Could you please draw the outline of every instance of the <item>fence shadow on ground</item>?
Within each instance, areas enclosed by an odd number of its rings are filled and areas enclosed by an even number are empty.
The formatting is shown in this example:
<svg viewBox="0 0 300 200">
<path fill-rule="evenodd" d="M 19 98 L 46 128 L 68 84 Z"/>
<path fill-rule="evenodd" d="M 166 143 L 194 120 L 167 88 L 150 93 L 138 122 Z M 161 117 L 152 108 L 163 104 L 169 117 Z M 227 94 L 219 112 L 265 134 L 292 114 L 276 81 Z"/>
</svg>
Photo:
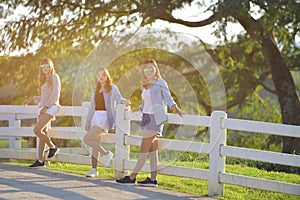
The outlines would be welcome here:
<svg viewBox="0 0 300 200">
<path fill-rule="evenodd" d="M 81 175 L 67 173 L 45 169 L 31 169 L 27 167 L 4 164 L 0 164 L 0 198 L 7 199 L 22 199 L 26 196 L 26 199 L 70 199 L 74 200 L 81 199 L 170 199 L 174 200 L 193 199 L 213 199 L 205 196 L 194 196 L 189 194 L 172 191 L 159 188 L 149 188 L 133 186 L 128 186 L 120 185 L 111 180 L 98 178 L 94 179 L 87 178 Z"/>
</svg>

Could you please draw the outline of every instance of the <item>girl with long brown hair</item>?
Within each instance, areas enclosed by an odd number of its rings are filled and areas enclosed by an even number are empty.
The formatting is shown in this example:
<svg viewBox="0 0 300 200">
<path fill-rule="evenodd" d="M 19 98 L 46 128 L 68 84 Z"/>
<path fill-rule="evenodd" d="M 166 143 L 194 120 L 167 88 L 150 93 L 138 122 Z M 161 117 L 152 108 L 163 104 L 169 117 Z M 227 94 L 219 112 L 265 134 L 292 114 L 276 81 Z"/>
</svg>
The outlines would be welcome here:
<svg viewBox="0 0 300 200">
<path fill-rule="evenodd" d="M 109 72 L 106 68 L 99 68 L 96 74 L 96 78 L 93 91 L 92 90 L 91 96 L 90 105 L 87 117 L 86 125 L 86 129 L 87 133 L 83 140 L 86 144 L 92 148 L 92 156 L 91 160 L 92 168 L 88 174 L 85 175 L 88 177 L 94 177 L 98 176 L 97 165 L 98 163 L 99 153 L 103 155 L 104 161 L 104 167 L 108 167 L 114 155 L 111 151 L 108 151 L 101 146 L 100 138 L 101 134 L 105 134 L 112 129 L 115 123 L 115 103 L 124 103 L 129 106 L 130 102 L 122 97 L 117 86 L 112 83 L 112 79 Z"/>
</svg>

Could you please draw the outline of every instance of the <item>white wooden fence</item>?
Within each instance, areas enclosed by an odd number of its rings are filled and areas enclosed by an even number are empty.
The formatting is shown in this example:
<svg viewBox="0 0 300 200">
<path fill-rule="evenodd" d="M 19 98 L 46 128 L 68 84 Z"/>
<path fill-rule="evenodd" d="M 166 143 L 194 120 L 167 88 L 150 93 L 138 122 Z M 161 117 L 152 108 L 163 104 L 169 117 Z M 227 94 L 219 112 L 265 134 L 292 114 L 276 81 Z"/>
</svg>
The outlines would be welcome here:
<svg viewBox="0 0 300 200">
<path fill-rule="evenodd" d="M 167 123 L 187 125 L 209 127 L 210 131 L 210 143 L 164 139 L 159 139 L 159 148 L 171 150 L 193 152 L 209 154 L 209 170 L 198 169 L 167 165 L 159 165 L 158 173 L 163 174 L 206 180 L 209 182 L 208 191 L 209 196 L 223 195 L 225 184 L 230 184 L 259 189 L 296 195 L 300 195 L 300 185 L 290 183 L 225 173 L 225 162 L 226 156 L 280 164 L 284 165 L 300 167 L 300 156 L 231 146 L 226 146 L 226 140 L 227 130 L 235 130 L 284 136 L 295 137 L 300 137 L 300 126 L 295 126 L 262 122 L 227 118 L 226 113 L 221 111 L 214 111 L 211 116 L 184 115 L 181 119 L 177 114 L 168 114 L 168 119 Z M 34 137 L 33 131 L 33 127 L 22 127 L 20 119 L 36 118 L 37 106 L 0 105 L 0 120 L 5 120 L 9 121 L 9 127 L 0 127 L 0 137 L 10 140 L 10 149 L 0 149 L 0 158 L 25 159 L 36 159 L 36 154 L 35 149 L 21 149 L 20 139 L 23 137 Z M 115 177 L 121 177 L 134 168 L 136 161 L 129 160 L 130 150 L 130 145 L 140 146 L 141 138 L 137 136 L 130 135 L 130 120 L 141 121 L 141 113 L 133 113 L 123 105 L 118 104 L 116 117 L 117 125 L 115 134 L 108 134 L 101 137 L 103 142 L 115 144 L 115 157 L 111 165 L 115 170 Z M 81 106 L 62 106 L 58 113 L 58 116 L 72 116 L 81 117 L 82 122 L 80 126 L 72 127 L 52 127 L 48 134 L 54 138 L 81 140 L 85 134 L 84 129 L 87 111 L 88 102 L 84 102 Z M 86 148 L 65 148 L 52 160 L 79 164 L 90 164 L 90 157 Z M 150 171 L 149 163 L 146 163 L 142 170 L 146 172 Z"/>
</svg>

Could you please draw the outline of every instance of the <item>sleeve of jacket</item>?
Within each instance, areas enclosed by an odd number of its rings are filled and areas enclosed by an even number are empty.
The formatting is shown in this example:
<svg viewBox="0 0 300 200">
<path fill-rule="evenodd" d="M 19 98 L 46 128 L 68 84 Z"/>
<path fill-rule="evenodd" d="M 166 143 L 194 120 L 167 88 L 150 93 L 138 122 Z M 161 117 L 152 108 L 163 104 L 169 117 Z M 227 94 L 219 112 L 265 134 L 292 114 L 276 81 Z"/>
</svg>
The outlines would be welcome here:
<svg viewBox="0 0 300 200">
<path fill-rule="evenodd" d="M 47 106 L 49 108 L 53 105 L 59 100 L 61 87 L 60 79 L 58 75 L 56 74 L 52 76 L 53 83 L 52 87 L 52 91 L 51 95 L 48 100 L 45 104 L 45 106 Z"/>
<path fill-rule="evenodd" d="M 117 86 L 116 85 L 112 85 L 112 92 L 114 101 L 116 101 L 116 104 L 119 104 L 123 101 L 121 100 L 125 100 L 122 96 Z"/>
<path fill-rule="evenodd" d="M 86 119 L 87 121 L 91 122 L 93 116 L 95 111 L 95 106 L 94 97 L 95 93 L 94 95 L 94 89 L 91 93 L 90 104 L 88 112 Z"/>
<path fill-rule="evenodd" d="M 159 83 L 161 87 L 162 95 L 166 102 L 169 106 L 170 107 L 174 105 L 175 103 L 176 105 L 176 103 L 171 95 L 171 94 L 167 85 L 166 81 L 165 81 L 162 79 L 161 78 Z"/>
</svg>

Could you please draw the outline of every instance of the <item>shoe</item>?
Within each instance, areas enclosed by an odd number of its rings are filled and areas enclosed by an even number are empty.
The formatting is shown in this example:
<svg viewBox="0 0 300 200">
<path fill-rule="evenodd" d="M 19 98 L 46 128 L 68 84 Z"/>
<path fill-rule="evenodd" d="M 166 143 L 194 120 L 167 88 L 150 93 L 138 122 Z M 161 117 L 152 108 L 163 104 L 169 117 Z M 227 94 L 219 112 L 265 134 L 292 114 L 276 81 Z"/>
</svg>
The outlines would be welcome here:
<svg viewBox="0 0 300 200">
<path fill-rule="evenodd" d="M 132 181 L 129 176 L 125 176 L 124 178 L 118 179 L 116 181 L 117 183 L 127 185 L 135 185 L 136 179 L 135 177 Z"/>
<path fill-rule="evenodd" d="M 98 171 L 94 168 L 93 168 L 88 172 L 90 173 L 86 174 L 86 177 L 90 177 L 93 178 L 98 176 Z"/>
<path fill-rule="evenodd" d="M 40 160 L 36 160 L 34 163 L 29 166 L 29 168 L 44 168 L 45 167 L 45 163 L 43 162 L 38 161 Z"/>
<path fill-rule="evenodd" d="M 140 181 L 136 182 L 139 184 L 137 185 L 151 187 L 156 187 L 158 185 L 157 180 L 154 181 L 147 177 L 144 181 Z"/>
<path fill-rule="evenodd" d="M 54 148 L 50 148 L 49 151 L 48 157 L 49 159 L 55 157 L 60 150 L 60 149 L 56 147 Z"/>
<path fill-rule="evenodd" d="M 108 154 L 107 154 L 103 156 L 104 162 L 104 167 L 109 167 L 112 159 L 114 155 L 111 151 L 108 151 Z"/>
</svg>

